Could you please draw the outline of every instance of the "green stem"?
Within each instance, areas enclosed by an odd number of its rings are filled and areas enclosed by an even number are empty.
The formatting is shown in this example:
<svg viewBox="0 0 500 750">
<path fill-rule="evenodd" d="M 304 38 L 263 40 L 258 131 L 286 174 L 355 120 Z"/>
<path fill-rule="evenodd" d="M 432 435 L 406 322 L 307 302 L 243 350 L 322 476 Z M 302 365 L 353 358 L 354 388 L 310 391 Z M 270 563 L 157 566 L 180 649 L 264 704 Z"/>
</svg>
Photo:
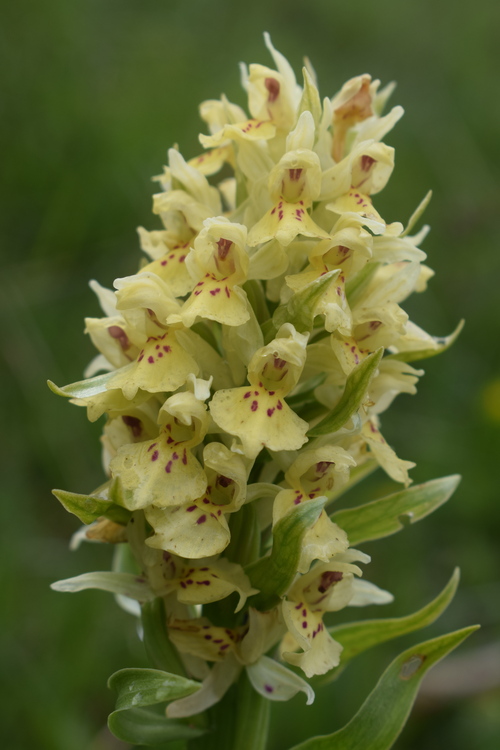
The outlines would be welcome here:
<svg viewBox="0 0 500 750">
<path fill-rule="evenodd" d="M 270 701 L 265 698 L 255 691 L 244 670 L 237 685 L 236 723 L 233 747 L 239 750 L 265 750 L 267 743 L 270 715 Z"/>
<path fill-rule="evenodd" d="M 169 639 L 166 624 L 166 617 L 164 607 L 164 603 L 161 598 L 157 598 L 142 605 L 142 622 L 144 630 L 144 642 L 146 651 L 148 656 L 155 668 L 186 677 L 186 672 L 175 647 Z"/>
</svg>

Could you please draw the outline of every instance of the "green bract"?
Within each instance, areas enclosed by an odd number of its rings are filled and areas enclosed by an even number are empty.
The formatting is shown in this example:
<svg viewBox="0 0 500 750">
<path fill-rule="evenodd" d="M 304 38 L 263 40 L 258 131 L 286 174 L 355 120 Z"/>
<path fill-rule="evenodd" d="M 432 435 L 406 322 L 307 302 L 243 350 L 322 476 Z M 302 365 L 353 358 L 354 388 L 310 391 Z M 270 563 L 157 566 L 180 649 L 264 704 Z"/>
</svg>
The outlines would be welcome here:
<svg viewBox="0 0 500 750">
<path fill-rule="evenodd" d="M 462 328 L 443 340 L 431 336 L 410 321 L 402 305 L 412 293 L 423 291 L 432 273 L 419 246 L 427 231 L 410 235 L 429 199 L 427 195 L 405 229 L 400 222 L 387 223 L 373 204 L 394 168 L 394 149 L 381 141 L 403 114 L 400 106 L 382 114 L 391 90 L 365 74 L 349 80 L 333 98 L 321 98 L 313 70 L 307 62 L 302 85 L 266 33 L 265 40 L 276 67 L 243 66 L 242 76 L 249 112 L 223 98 L 201 104 L 203 153 L 186 161 L 177 148 L 171 148 L 153 200 L 156 229 L 138 228 L 143 256 L 134 275 L 114 280 L 114 291 L 91 281 L 104 315 L 86 319 L 86 330 L 98 353 L 81 381 L 51 390 L 86 408 L 91 422 L 103 417 L 102 443 L 105 484 L 86 495 L 54 489 L 55 497 L 86 526 L 73 536 L 72 547 L 85 539 L 116 545 L 113 570 L 88 573 L 52 584 L 55 590 L 72 592 L 93 588 L 110 591 L 128 612 L 141 617 L 145 649 L 155 669 L 122 669 L 109 680 L 118 702 L 109 720 L 110 731 L 124 741 L 150 747 L 184 739 L 193 748 L 265 750 L 270 702 L 288 700 L 301 691 L 310 704 L 314 699 L 313 687 L 337 678 L 348 661 L 369 647 L 432 623 L 453 598 L 456 576 L 433 602 L 410 616 L 327 626 L 322 619 L 344 608 L 390 603 L 394 595 L 362 577 L 370 557 L 355 546 L 395 533 L 434 510 L 452 495 L 459 477 L 447 477 L 410 488 L 413 463 L 400 458 L 381 433 L 381 416 L 400 393 L 414 394 L 422 372 L 409 363 L 447 350 Z M 300 748 L 388 748 L 399 733 L 425 670 L 465 638 L 471 629 L 425 643 L 396 659 L 352 722 L 334 735 L 305 742 Z M 324 510 L 379 467 L 405 488 L 391 496 L 329 514 Z"/>
</svg>

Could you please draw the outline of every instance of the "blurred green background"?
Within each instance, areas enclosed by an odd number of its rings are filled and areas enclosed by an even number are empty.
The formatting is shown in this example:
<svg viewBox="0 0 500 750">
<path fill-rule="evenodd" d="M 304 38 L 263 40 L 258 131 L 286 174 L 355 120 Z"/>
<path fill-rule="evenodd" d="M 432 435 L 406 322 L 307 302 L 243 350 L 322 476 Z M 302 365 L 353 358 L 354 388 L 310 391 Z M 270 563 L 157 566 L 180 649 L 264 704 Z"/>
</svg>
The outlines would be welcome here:
<svg viewBox="0 0 500 750">
<path fill-rule="evenodd" d="M 333 731 L 351 718 L 393 656 L 415 641 L 479 621 L 483 627 L 455 657 L 471 657 L 473 665 L 457 661 L 458 677 L 441 676 L 446 687 L 438 699 L 428 686 L 396 747 L 400 750 L 498 748 L 500 734 L 499 689 L 491 688 L 500 659 L 499 509 L 496 474 L 500 440 L 499 300 L 500 258 L 498 237 L 500 126 L 498 98 L 500 4 L 492 1 L 311 0 L 258 0 L 242 4 L 224 0 L 20 0 L 3 6 L 0 29 L 2 64 L 2 282 L 0 300 L 3 347 L 2 552 L 2 747 L 6 750 L 102 750 L 126 747 L 109 736 L 104 726 L 113 701 L 105 686 L 108 675 L 121 667 L 147 665 L 133 622 L 104 592 L 62 595 L 49 590 L 50 581 L 110 565 L 110 550 L 93 544 L 70 554 L 67 541 L 78 525 L 49 493 L 52 486 L 86 492 L 101 483 L 99 425 L 88 425 L 84 413 L 48 392 L 47 377 L 61 385 L 79 379 L 94 351 L 82 332 L 84 315 L 100 314 L 86 280 L 93 278 L 110 287 L 114 278 L 135 272 L 139 257 L 135 226 L 159 227 L 151 213 L 152 175 L 160 173 L 168 147 L 177 142 L 186 159 L 199 153 L 197 103 L 224 93 L 243 105 L 237 62 L 271 63 L 261 35 L 266 29 L 299 74 L 303 55 L 309 55 L 317 71 L 322 95 L 333 95 L 347 78 L 364 72 L 399 85 L 391 103 L 402 103 L 407 114 L 387 139 L 397 152 L 395 174 L 376 204 L 386 220 L 406 220 L 430 187 L 435 193 L 425 217 L 433 229 L 424 246 L 436 275 L 427 293 L 406 304 L 413 319 L 436 336 L 449 333 L 463 316 L 468 323 L 454 349 L 423 364 L 426 372 L 416 397 L 402 396 L 383 419 L 383 432 L 402 458 L 416 460 L 415 482 L 460 471 L 464 480 L 452 501 L 431 518 L 391 538 L 364 546 L 373 557 L 368 577 L 397 595 L 383 615 L 402 615 L 421 607 L 441 589 L 457 563 L 462 569 L 462 584 L 454 603 L 436 626 L 406 640 L 386 645 L 360 658 L 307 709 L 299 698 L 276 709 L 269 750 L 282 750 L 311 734 Z M 380 473 L 345 500 L 358 503 L 392 490 L 392 484 Z M 461 687 L 468 698 L 450 694 L 450 687 Z"/>
</svg>

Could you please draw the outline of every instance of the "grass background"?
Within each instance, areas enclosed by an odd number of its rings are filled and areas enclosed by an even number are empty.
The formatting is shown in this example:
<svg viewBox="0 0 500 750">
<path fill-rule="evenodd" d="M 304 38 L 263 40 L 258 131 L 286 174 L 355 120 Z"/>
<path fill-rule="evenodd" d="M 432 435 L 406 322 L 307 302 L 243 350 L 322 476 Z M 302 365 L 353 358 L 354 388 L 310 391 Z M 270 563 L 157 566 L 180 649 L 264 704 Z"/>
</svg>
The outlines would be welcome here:
<svg viewBox="0 0 500 750">
<path fill-rule="evenodd" d="M 478 686 L 470 700 L 421 701 L 396 746 L 399 750 L 497 748 L 500 731 L 497 689 L 483 690 L 482 649 L 498 643 L 500 626 L 497 472 L 500 418 L 498 251 L 499 164 L 498 39 L 500 5 L 491 0 L 445 2 L 386 0 L 327 1 L 263 0 L 240 4 L 224 0 L 20 0 L 3 6 L 0 30 L 3 146 L 1 188 L 2 284 L 0 298 L 3 360 L 1 481 L 2 521 L 2 746 L 8 750 L 101 750 L 126 747 L 110 738 L 104 726 L 113 701 L 105 686 L 108 675 L 120 667 L 146 664 L 132 621 L 104 592 L 84 592 L 74 597 L 50 591 L 51 580 L 109 566 L 110 550 L 90 545 L 70 554 L 66 542 L 77 526 L 49 493 L 53 486 L 85 492 L 102 482 L 98 438 L 100 426 L 87 424 L 84 412 L 53 396 L 44 385 L 47 377 L 61 385 L 79 379 L 93 351 L 82 332 L 82 316 L 99 314 L 86 280 L 95 278 L 108 287 L 114 278 L 135 272 L 139 256 L 135 226 L 157 227 L 151 212 L 152 176 L 160 171 L 169 146 L 177 142 L 186 158 L 199 153 L 197 103 L 222 94 L 243 105 L 237 61 L 270 63 L 261 35 L 265 29 L 300 73 L 302 55 L 308 54 L 317 70 L 322 95 L 332 95 L 346 79 L 363 72 L 399 84 L 392 102 L 404 105 L 407 114 L 386 140 L 397 149 L 397 165 L 391 182 L 376 201 L 386 220 L 405 220 L 430 187 L 435 194 L 425 217 L 433 229 L 424 246 L 436 275 L 427 293 L 406 304 L 414 320 L 436 335 L 448 334 L 463 316 L 467 326 L 453 350 L 424 364 L 426 374 L 415 397 L 402 396 L 383 420 L 384 433 L 403 458 L 416 460 L 415 482 L 460 471 L 464 480 L 452 501 L 431 518 L 387 540 L 365 546 L 373 558 L 368 577 L 395 592 L 397 600 L 383 612 L 394 616 L 418 609 L 441 589 L 456 563 L 462 567 L 462 584 L 454 603 L 437 625 L 419 639 L 479 621 L 484 627 L 466 646 L 479 666 L 480 677 L 462 673 L 464 686 Z M 390 659 L 420 635 L 381 647 L 361 658 L 308 709 L 300 698 L 276 709 L 269 750 L 283 750 L 309 734 L 334 731 L 352 716 Z M 390 492 L 391 484 L 380 474 L 348 501 L 358 502 Z"/>
</svg>

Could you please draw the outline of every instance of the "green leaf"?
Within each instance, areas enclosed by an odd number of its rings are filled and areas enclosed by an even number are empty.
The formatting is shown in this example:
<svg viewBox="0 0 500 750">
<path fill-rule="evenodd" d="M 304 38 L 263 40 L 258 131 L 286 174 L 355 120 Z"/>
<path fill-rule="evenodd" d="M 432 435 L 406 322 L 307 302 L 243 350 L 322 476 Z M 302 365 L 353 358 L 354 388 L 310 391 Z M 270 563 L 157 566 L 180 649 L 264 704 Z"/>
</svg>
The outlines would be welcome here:
<svg viewBox="0 0 500 750">
<path fill-rule="evenodd" d="M 326 493 L 328 498 L 328 501 L 325 507 L 329 505 L 370 475 L 380 468 L 378 463 L 375 459 L 370 459 L 350 469 L 349 481 L 344 485 L 337 489 L 334 489 Z"/>
<path fill-rule="evenodd" d="M 253 607 L 264 610 L 272 608 L 289 588 L 296 574 L 301 554 L 303 536 L 310 527 L 317 521 L 326 501 L 326 497 L 319 497 L 297 506 L 277 523 L 273 530 L 273 546 L 270 554 L 246 567 L 245 571 L 249 577 L 252 585 L 260 590 L 259 594 L 250 597 L 249 602 Z"/>
<path fill-rule="evenodd" d="M 78 517 L 81 522 L 88 525 L 103 516 L 119 524 L 126 525 L 131 517 L 131 512 L 109 500 L 93 495 L 87 495 L 79 494 L 57 489 L 53 489 L 52 493 L 61 503 L 66 510 Z"/>
<path fill-rule="evenodd" d="M 430 668 L 463 642 L 479 626 L 472 626 L 419 644 L 405 651 L 391 663 L 357 713 L 348 724 L 333 734 L 315 737 L 295 746 L 290 750 L 382 750 L 392 747 L 406 722 L 423 677 Z"/>
<path fill-rule="evenodd" d="M 403 351 L 393 354 L 388 355 L 387 359 L 393 359 L 405 362 L 409 362 L 427 359 L 442 353 L 451 347 L 460 334 L 465 324 L 465 320 L 462 319 L 454 331 L 449 336 L 443 337 L 433 337 L 436 346 L 431 348 L 416 350 Z"/>
<path fill-rule="evenodd" d="M 425 197 L 417 207 L 411 216 L 405 229 L 400 236 L 404 237 L 408 235 L 425 211 L 430 202 L 432 195 L 432 190 L 429 190 Z"/>
<path fill-rule="evenodd" d="M 304 111 L 308 111 L 312 114 L 316 128 L 321 120 L 322 108 L 318 90 L 313 81 L 309 72 L 305 66 L 302 70 L 304 83 L 303 93 L 299 105 L 297 116 L 297 120 Z"/>
<path fill-rule="evenodd" d="M 141 707 L 178 699 L 190 695 L 198 690 L 202 684 L 181 676 L 160 670 L 140 668 L 126 668 L 116 672 L 108 679 L 108 687 L 117 694 L 116 710 L 123 710 L 136 707 Z"/>
<path fill-rule="evenodd" d="M 108 718 L 108 726 L 113 735 L 124 742 L 149 746 L 157 746 L 167 742 L 183 739 L 192 739 L 200 736 L 206 732 L 202 729 L 197 728 L 182 721 L 167 719 L 163 709 L 157 708 L 135 708 L 125 711 L 114 711 Z"/>
<path fill-rule="evenodd" d="M 334 409 L 319 423 L 308 432 L 309 437 L 321 436 L 338 430 L 357 412 L 364 400 L 371 380 L 377 369 L 384 351 L 383 346 L 369 355 L 358 365 L 352 371 L 347 379 L 343 395 Z"/>
<path fill-rule="evenodd" d="M 285 303 L 279 306 L 275 311 L 272 319 L 275 327 L 277 329 L 286 322 L 292 323 L 298 332 L 304 333 L 312 331 L 315 314 L 314 312 L 320 298 L 327 289 L 330 284 L 337 278 L 340 273 L 340 269 L 335 269 L 319 277 L 298 292 L 293 294 L 291 298 Z"/>
<path fill-rule="evenodd" d="M 378 539 L 394 534 L 406 526 L 422 519 L 448 500 L 453 493 L 461 479 L 460 475 L 452 475 L 427 482 L 401 491 L 394 494 L 351 509 L 340 510 L 331 515 L 331 519 L 346 531 L 351 546 L 355 546 L 363 542 Z"/>
<path fill-rule="evenodd" d="M 460 576 L 459 568 L 456 568 L 448 583 L 435 599 L 416 612 L 403 617 L 368 620 L 342 624 L 328 629 L 331 636 L 343 646 L 340 665 L 320 680 L 321 685 L 326 684 L 337 678 L 348 662 L 361 653 L 377 645 L 425 627 L 435 622 L 450 604 L 456 592 Z"/>
<path fill-rule="evenodd" d="M 141 609 L 141 614 L 144 633 L 144 643 L 147 654 L 152 663 L 159 669 L 166 669 L 172 673 L 185 677 L 185 670 L 176 648 L 169 639 L 166 623 L 167 619 L 162 598 L 156 598 L 151 601 L 144 603 Z"/>
<path fill-rule="evenodd" d="M 269 311 L 263 286 L 261 281 L 254 279 L 250 279 L 243 284 L 243 288 L 247 295 L 249 301 L 252 307 L 259 324 L 263 323 L 269 319 Z"/>
<path fill-rule="evenodd" d="M 377 270 L 380 264 L 375 262 L 371 262 L 366 264 L 353 278 L 346 283 L 346 297 L 351 307 L 354 305 L 358 298 L 369 283 L 372 277 Z"/>
<path fill-rule="evenodd" d="M 47 382 L 50 389 L 57 395 L 69 398 L 88 398 L 97 395 L 106 391 L 108 382 L 118 373 L 124 372 L 127 368 L 131 368 L 134 362 L 122 368 L 101 374 L 94 377 L 73 383 L 63 387 L 59 387 L 49 380 Z"/>
</svg>

